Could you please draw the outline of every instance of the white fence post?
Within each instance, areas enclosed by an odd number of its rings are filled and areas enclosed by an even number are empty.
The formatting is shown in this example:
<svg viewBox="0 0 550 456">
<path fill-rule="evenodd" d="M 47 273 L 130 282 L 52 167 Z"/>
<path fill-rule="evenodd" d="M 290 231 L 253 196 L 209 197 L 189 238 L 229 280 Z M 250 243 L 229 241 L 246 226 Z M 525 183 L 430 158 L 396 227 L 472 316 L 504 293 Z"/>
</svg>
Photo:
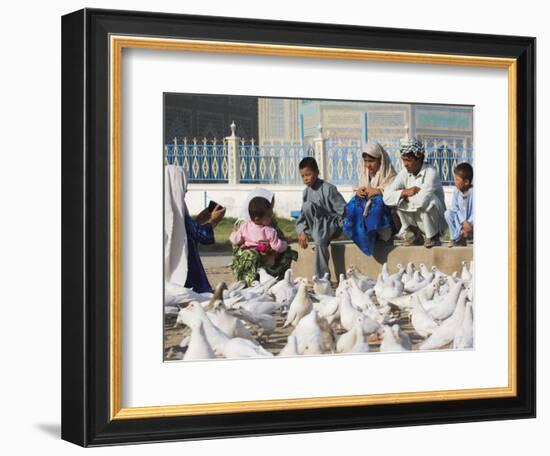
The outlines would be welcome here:
<svg viewBox="0 0 550 456">
<path fill-rule="evenodd" d="M 227 153 L 228 175 L 228 183 L 233 185 L 239 183 L 239 160 L 238 151 L 240 138 L 235 135 L 236 126 L 234 120 L 230 126 L 231 130 L 231 136 L 225 138 L 227 145 Z"/>
<path fill-rule="evenodd" d="M 314 139 L 315 157 L 318 164 L 319 169 L 321 178 L 327 178 L 326 173 L 325 154 L 326 156 L 326 141 L 322 135 L 322 127 L 320 124 L 318 127 L 318 137 Z"/>
</svg>

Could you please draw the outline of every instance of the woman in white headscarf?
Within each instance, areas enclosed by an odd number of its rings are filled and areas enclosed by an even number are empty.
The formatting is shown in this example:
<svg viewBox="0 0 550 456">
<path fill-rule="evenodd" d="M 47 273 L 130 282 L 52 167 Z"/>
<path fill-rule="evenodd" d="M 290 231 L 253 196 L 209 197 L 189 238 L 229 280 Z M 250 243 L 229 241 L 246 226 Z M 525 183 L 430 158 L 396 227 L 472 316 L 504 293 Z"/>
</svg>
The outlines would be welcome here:
<svg viewBox="0 0 550 456">
<path fill-rule="evenodd" d="M 191 288 L 198 293 L 212 291 L 199 255 L 197 243 L 206 244 L 211 244 L 215 242 L 213 229 L 223 218 L 226 210 L 218 205 L 211 213 L 200 213 L 197 221 L 192 219 L 188 212 L 185 202 L 185 197 L 187 190 L 187 177 L 182 167 L 175 165 L 166 165 L 165 170 L 165 200 L 164 211 L 165 215 L 164 230 L 164 267 L 165 283 L 167 287 L 171 286 Z M 200 223 L 200 218 L 204 219 L 204 223 Z"/>
<path fill-rule="evenodd" d="M 392 231 L 392 219 L 390 209 L 384 204 L 382 196 L 385 188 L 392 182 L 396 175 L 394 168 L 388 155 L 381 145 L 373 141 L 368 141 L 364 146 L 362 152 L 365 173 L 361 179 L 355 196 L 351 199 L 346 208 L 343 230 L 358 246 L 366 255 L 372 256 L 377 238 L 387 242 L 391 237 Z"/>
</svg>

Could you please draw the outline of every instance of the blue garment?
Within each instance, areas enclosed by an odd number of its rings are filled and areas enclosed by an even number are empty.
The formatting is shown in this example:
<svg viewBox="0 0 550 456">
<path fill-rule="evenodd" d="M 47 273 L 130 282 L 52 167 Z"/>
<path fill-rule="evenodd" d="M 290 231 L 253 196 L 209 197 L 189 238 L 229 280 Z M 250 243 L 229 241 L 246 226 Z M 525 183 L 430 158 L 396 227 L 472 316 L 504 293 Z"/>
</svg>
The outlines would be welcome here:
<svg viewBox="0 0 550 456">
<path fill-rule="evenodd" d="M 188 272 L 185 287 L 192 288 L 196 293 L 208 292 L 212 292 L 212 288 L 210 285 L 199 255 L 197 243 L 207 245 L 215 242 L 213 229 L 211 223 L 200 225 L 190 217 L 186 215 L 185 220 L 185 224 L 187 236 L 188 252 Z"/>
<path fill-rule="evenodd" d="M 366 216 L 363 215 L 367 201 L 363 198 L 355 196 L 349 201 L 346 207 L 343 230 L 347 235 L 368 257 L 373 255 L 378 230 L 386 229 L 391 227 L 392 221 L 390 209 L 383 203 L 382 195 L 376 195 L 370 199 L 370 205 Z"/>
<path fill-rule="evenodd" d="M 465 193 L 460 192 L 456 187 L 453 192 L 451 208 L 445 211 L 445 218 L 449 227 L 451 236 L 451 240 L 455 241 L 460 238 L 460 234 L 464 221 L 468 221 L 472 225 L 474 224 L 473 217 L 473 188 L 471 188 Z"/>
</svg>

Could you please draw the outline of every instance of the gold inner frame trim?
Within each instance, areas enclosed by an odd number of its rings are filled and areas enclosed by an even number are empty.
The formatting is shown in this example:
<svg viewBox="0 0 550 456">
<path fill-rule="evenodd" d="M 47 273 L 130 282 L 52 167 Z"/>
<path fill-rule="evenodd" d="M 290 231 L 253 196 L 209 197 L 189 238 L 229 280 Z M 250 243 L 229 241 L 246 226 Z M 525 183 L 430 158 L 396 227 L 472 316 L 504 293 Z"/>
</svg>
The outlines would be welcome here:
<svg viewBox="0 0 550 456">
<path fill-rule="evenodd" d="M 517 286 L 516 281 L 517 259 L 516 191 L 517 171 L 517 59 L 476 56 L 397 52 L 323 47 L 293 46 L 220 41 L 192 40 L 111 35 L 110 41 L 110 251 L 110 419 L 134 419 L 284 410 L 288 410 L 421 402 L 512 397 L 517 395 Z M 121 120 L 122 74 L 122 50 L 131 48 L 176 51 L 241 54 L 310 58 L 462 66 L 493 68 L 503 68 L 508 70 L 508 154 L 509 162 L 508 185 L 508 249 L 508 383 L 506 387 L 362 395 L 251 401 L 122 408 L 122 243 L 121 171 L 122 167 Z"/>
</svg>

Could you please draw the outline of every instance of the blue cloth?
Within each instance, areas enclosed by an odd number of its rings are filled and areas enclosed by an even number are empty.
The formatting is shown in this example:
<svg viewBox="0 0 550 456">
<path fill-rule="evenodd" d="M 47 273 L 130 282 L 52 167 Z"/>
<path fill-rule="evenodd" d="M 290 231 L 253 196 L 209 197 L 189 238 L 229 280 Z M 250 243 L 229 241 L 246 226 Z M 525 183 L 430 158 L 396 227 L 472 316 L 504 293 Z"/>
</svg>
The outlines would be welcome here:
<svg viewBox="0 0 550 456">
<path fill-rule="evenodd" d="M 212 292 L 212 288 L 209 283 L 208 279 L 200 258 L 197 243 L 206 245 L 215 243 L 213 228 L 211 224 L 206 224 L 200 225 L 190 217 L 186 215 L 185 220 L 185 225 L 187 234 L 188 246 L 188 273 L 185 285 L 188 288 L 192 288 L 196 293 L 208 292 Z"/>
<path fill-rule="evenodd" d="M 455 188 L 453 193 L 451 207 L 451 208 L 445 211 L 445 218 L 449 227 L 452 241 L 456 241 L 460 238 L 460 234 L 463 224 L 466 219 L 470 224 L 474 225 L 473 216 L 473 188 L 469 189 L 465 194 Z"/>
<path fill-rule="evenodd" d="M 343 230 L 350 239 L 368 256 L 373 255 L 378 230 L 386 229 L 391 227 L 392 221 L 390 209 L 383 203 L 382 195 L 377 195 L 369 199 L 371 202 L 366 216 L 363 215 L 367 201 L 366 199 L 355 196 L 350 200 L 346 206 Z"/>
</svg>

